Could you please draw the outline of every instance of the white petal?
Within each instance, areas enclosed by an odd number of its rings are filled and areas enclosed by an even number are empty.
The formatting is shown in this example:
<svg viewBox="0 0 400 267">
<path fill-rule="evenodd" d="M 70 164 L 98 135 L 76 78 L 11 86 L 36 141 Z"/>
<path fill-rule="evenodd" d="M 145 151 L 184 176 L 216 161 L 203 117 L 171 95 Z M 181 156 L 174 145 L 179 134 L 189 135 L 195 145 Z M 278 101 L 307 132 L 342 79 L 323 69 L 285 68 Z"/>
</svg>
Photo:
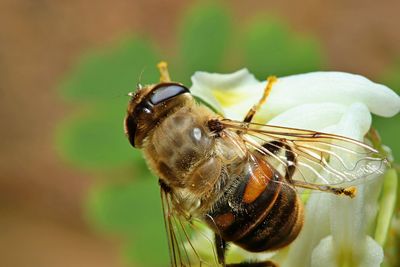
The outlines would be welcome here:
<svg viewBox="0 0 400 267">
<path fill-rule="evenodd" d="M 227 74 L 213 73 L 198 71 L 192 76 L 193 87 L 197 86 L 211 88 L 218 88 L 221 90 L 234 90 L 243 86 L 251 84 L 257 84 L 260 82 L 245 68 L 235 72 Z"/>
<path fill-rule="evenodd" d="M 365 104 L 371 112 L 381 116 L 389 117 L 398 113 L 400 109 L 400 98 L 397 94 L 387 87 L 383 85 L 375 83 L 362 76 L 340 72 L 311 72 L 313 73 L 302 74 L 279 78 L 274 86 L 265 106 L 262 111 L 269 118 L 273 117 L 291 108 L 302 104 L 313 103 L 330 102 L 349 105 L 355 102 L 360 102 Z"/>
<path fill-rule="evenodd" d="M 338 243 L 342 244 L 356 242 L 362 237 L 365 230 L 365 221 L 363 221 L 364 217 L 363 208 L 365 197 L 364 191 L 364 187 L 360 185 L 358 194 L 355 199 L 343 198 L 332 195 L 330 197 L 332 201 L 332 206 L 337 207 L 331 211 L 332 225 L 332 231 L 334 232 L 333 237 Z M 371 123 L 371 117 L 366 106 L 360 103 L 356 103 L 351 105 L 335 127 L 332 128 L 332 133 L 342 135 L 359 140 L 362 140 L 369 128 Z M 342 218 L 339 220 L 336 218 Z"/>
<path fill-rule="evenodd" d="M 295 266 L 310 266 L 311 256 L 311 252 L 326 235 L 331 234 L 335 241 L 333 252 L 346 248 L 353 252 L 358 252 L 358 243 L 365 238 L 367 226 L 375 216 L 377 208 L 376 205 L 381 183 L 380 179 L 375 179 L 376 181 L 366 186 L 362 185 L 358 187 L 358 194 L 355 200 L 326 193 L 316 193 L 311 196 L 306 207 L 304 227 L 300 235 L 291 246 L 286 260 L 283 265 L 284 267 Z M 338 134 L 361 140 L 371 123 L 371 116 L 366 106 L 361 103 L 355 103 L 348 107 L 336 106 L 333 104 L 322 104 L 327 106 L 325 107 L 318 104 L 300 106 L 289 110 L 283 114 L 273 119 L 270 123 L 275 121 L 281 124 L 291 124 L 290 126 L 300 127 L 309 123 L 307 120 L 307 113 L 314 113 L 312 106 L 322 110 L 320 121 L 314 118 L 311 127 L 316 130 L 320 130 L 325 127 L 322 131 Z M 314 266 L 338 266 L 329 264 L 333 259 L 333 254 L 328 255 L 324 258 L 325 264 L 321 265 L 315 264 Z M 326 114 L 330 109 L 336 115 L 328 116 L 329 123 L 324 123 L 324 118 Z M 296 115 L 297 111 L 301 117 L 297 122 L 291 115 Z M 304 116 L 300 114 L 304 111 Z M 287 116 L 287 120 L 283 119 Z M 304 124 L 301 124 L 302 119 Z"/>
<path fill-rule="evenodd" d="M 329 126 L 337 124 L 340 119 L 344 113 L 347 109 L 346 105 L 342 105 L 333 103 L 321 103 L 319 104 L 306 104 L 297 106 L 290 109 L 280 114 L 269 121 L 268 124 L 271 125 L 306 129 L 310 130 L 321 131 Z"/>
<path fill-rule="evenodd" d="M 331 230 L 333 238 L 335 242 L 335 249 L 345 248 L 354 250 L 358 250 L 357 244 L 366 235 L 366 222 L 364 220 L 365 215 L 363 207 L 366 197 L 363 186 L 357 186 L 357 196 L 353 199 L 345 197 L 339 197 L 334 195 L 330 196 L 332 209 L 330 219 L 331 217 Z M 347 252 L 351 254 L 351 251 Z"/>
<path fill-rule="evenodd" d="M 282 267 L 290 267 L 294 266 L 301 267 L 310 267 L 311 254 L 315 246 L 319 243 L 321 239 L 328 235 L 330 230 L 330 222 L 329 218 L 330 212 L 330 202 L 326 194 L 320 193 L 315 193 L 310 196 L 305 209 L 305 216 L 303 228 L 300 233 L 300 234 L 290 246 L 289 251 L 285 260 L 282 265 Z"/>
<path fill-rule="evenodd" d="M 357 188 L 357 194 L 355 199 L 340 197 L 329 195 L 331 202 L 331 207 L 335 207 L 331 211 L 331 230 L 333 242 L 336 251 L 343 249 L 344 257 L 354 257 L 363 253 L 363 246 L 360 245 L 366 237 L 367 230 L 372 220 L 375 216 L 377 208 L 376 206 L 382 182 L 379 178 L 380 174 L 378 173 L 373 175 L 373 182 L 361 184 Z M 356 103 L 351 105 L 336 126 L 332 129 L 333 133 L 343 135 L 354 139 L 363 140 L 363 137 L 370 127 L 371 123 L 371 117 L 367 107 L 361 103 Z"/>
<path fill-rule="evenodd" d="M 353 267 L 379 267 L 383 260 L 383 250 L 375 240 L 368 236 L 365 238 L 364 242 L 359 242 L 358 245 L 361 249 L 362 253 L 357 255 L 353 254 L 351 259 L 348 259 L 347 265 L 345 262 L 341 262 L 340 252 L 335 248 L 334 243 L 332 236 L 327 236 L 329 237 L 324 238 L 314 250 L 312 256 L 311 267 L 318 267 L 322 266 L 327 267 L 340 267 L 344 265 L 348 266 L 351 261 Z"/>
<path fill-rule="evenodd" d="M 313 250 L 311 258 L 311 267 L 319 267 L 323 266 L 328 267 L 338 267 L 337 264 L 337 252 L 333 244 L 332 236 L 329 236 L 321 240 L 317 247 Z"/>
<path fill-rule="evenodd" d="M 362 255 L 360 261 L 359 266 L 366 267 L 379 267 L 383 261 L 384 255 L 382 247 L 373 239 L 371 237 L 367 236 L 367 238 L 364 251 L 364 255 Z"/>
<path fill-rule="evenodd" d="M 257 103 L 259 97 L 252 97 L 244 96 L 243 100 L 237 105 L 233 106 L 224 107 L 224 113 L 225 117 L 230 119 L 235 120 L 243 121 L 247 113 L 255 103 Z M 260 116 L 256 116 L 253 122 L 265 123 L 267 121 L 263 118 L 262 117 L 259 121 Z"/>
<path fill-rule="evenodd" d="M 201 99 L 217 109 L 220 113 L 224 114 L 223 109 L 224 105 L 223 101 L 236 102 L 232 104 L 240 104 L 244 100 L 250 101 L 250 104 L 240 111 L 245 114 L 250 107 L 255 103 L 262 93 L 262 84 L 246 69 L 242 69 L 231 74 L 225 74 L 201 72 L 196 72 L 192 77 L 192 86 L 190 90 L 193 95 Z M 225 99 L 216 99 L 216 94 L 221 95 Z M 244 115 L 240 117 L 243 119 Z"/>
<path fill-rule="evenodd" d="M 338 121 L 336 125 L 332 125 L 322 131 L 326 132 L 341 135 L 358 140 L 363 140 L 365 135 L 371 127 L 372 118 L 366 105 L 362 103 L 354 103 L 349 106 L 343 115 Z"/>
</svg>

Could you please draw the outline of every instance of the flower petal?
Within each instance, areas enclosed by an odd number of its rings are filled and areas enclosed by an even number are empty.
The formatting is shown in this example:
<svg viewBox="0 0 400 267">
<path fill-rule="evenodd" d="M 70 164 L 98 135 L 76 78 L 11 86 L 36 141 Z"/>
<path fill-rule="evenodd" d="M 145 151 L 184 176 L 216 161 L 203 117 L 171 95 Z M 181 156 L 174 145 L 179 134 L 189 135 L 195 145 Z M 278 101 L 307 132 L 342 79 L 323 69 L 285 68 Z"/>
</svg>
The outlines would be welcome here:
<svg viewBox="0 0 400 267">
<path fill-rule="evenodd" d="M 321 240 L 317 247 L 313 250 L 311 258 L 311 267 L 318 267 L 322 266 L 329 267 L 337 267 L 337 251 L 335 251 L 335 248 L 333 244 L 332 236 L 329 236 Z"/>
<path fill-rule="evenodd" d="M 310 266 L 311 256 L 311 252 L 326 235 L 331 234 L 335 242 L 332 251 L 337 251 L 344 247 L 351 251 L 348 253 L 359 253 L 357 243 L 365 238 L 367 227 L 376 213 L 377 208 L 376 204 L 380 188 L 381 181 L 378 180 L 368 186 L 361 185 L 358 188 L 359 193 L 355 200 L 326 193 L 313 193 L 307 203 L 303 230 L 291 246 L 286 260 L 283 265 L 284 267 L 295 266 Z M 309 126 L 316 130 L 320 130 L 336 134 L 340 134 L 355 139 L 361 140 L 370 126 L 371 122 L 371 116 L 366 106 L 361 103 L 354 103 L 348 107 L 344 107 L 340 105 L 328 104 L 311 104 L 299 106 L 291 109 L 273 119 L 270 123 L 289 124 L 296 127 Z M 308 124 L 307 115 L 316 112 L 314 108 L 321 109 L 322 113 L 316 114 L 325 115 L 330 110 L 335 114 L 328 118 L 329 122 L 324 122 L 324 116 L 321 116 L 319 121 L 316 119 L 312 119 L 313 123 Z M 336 266 L 326 263 L 318 266 Z M 323 259 L 327 261 L 330 256 L 328 255 Z M 299 112 L 300 116 L 296 116 L 296 112 Z M 283 118 L 287 118 L 286 122 Z M 304 124 L 300 124 L 302 120 Z M 300 117 L 298 121 L 295 120 Z"/>
<path fill-rule="evenodd" d="M 325 194 L 321 193 L 311 194 L 305 209 L 305 215 L 303 228 L 298 236 L 290 246 L 289 251 L 285 260 L 282 265 L 282 267 L 290 267 L 295 266 L 302 267 L 306 267 L 310 266 L 311 254 L 315 246 L 317 246 L 321 239 L 328 235 L 330 232 L 330 221 L 329 219 L 330 203 Z"/>
<path fill-rule="evenodd" d="M 362 245 L 366 237 L 368 227 L 376 214 L 377 208 L 377 201 L 383 180 L 379 178 L 381 173 L 375 173 L 371 183 L 365 183 L 357 186 L 357 196 L 353 199 L 339 197 L 332 195 L 327 196 L 331 202 L 331 207 L 335 207 L 330 212 L 331 223 L 332 243 L 333 250 L 342 252 L 340 257 L 352 262 L 357 262 L 361 260 L 360 255 L 368 254 L 368 251 L 365 251 L 366 247 Z M 371 123 L 371 116 L 366 105 L 359 103 L 354 103 L 348 109 L 336 126 L 332 130 L 333 133 L 338 134 L 362 141 L 364 136 L 370 127 Z M 355 265 L 359 267 L 364 265 Z"/>
<path fill-rule="evenodd" d="M 354 103 L 350 105 L 346 111 L 340 119 L 335 125 L 332 125 L 323 131 L 326 132 L 345 136 L 354 139 L 361 141 L 363 140 L 365 135 L 371 127 L 372 119 L 371 115 L 366 105 L 362 103 Z"/>
<path fill-rule="evenodd" d="M 268 124 L 271 125 L 305 129 L 318 131 L 322 131 L 323 129 L 335 124 L 339 121 L 343 114 L 347 109 L 347 107 L 343 105 L 332 103 L 319 103 L 317 104 L 306 104 L 297 106 L 290 109 L 280 114 L 269 121 Z"/>
<path fill-rule="evenodd" d="M 340 72 L 311 72 L 313 73 L 302 74 L 279 78 L 274 86 L 265 106 L 264 105 L 263 111 L 268 118 L 273 117 L 291 108 L 302 104 L 311 103 L 331 102 L 349 105 L 355 102 L 360 102 L 365 104 L 371 112 L 381 116 L 389 117 L 398 113 L 400 109 L 400 98 L 397 94 L 387 87 L 383 85 L 375 83 L 362 76 L 358 75 Z"/>
<path fill-rule="evenodd" d="M 330 267 L 348 266 L 359 267 L 379 267 L 383 260 L 384 255 L 382 247 L 380 247 L 378 243 L 370 237 L 366 235 L 364 242 L 359 242 L 358 246 L 362 247 L 363 254 L 357 255 L 353 255 L 358 259 L 353 259 L 348 262 L 346 258 L 339 254 L 343 251 L 339 251 L 335 248 L 334 243 L 332 236 L 327 236 L 329 237 L 324 238 L 314 250 L 312 256 L 311 267 L 321 267 L 319 266 Z"/>
<path fill-rule="evenodd" d="M 359 266 L 366 267 L 379 267 L 383 261 L 384 255 L 382 247 L 373 239 L 369 236 L 367 236 L 367 238 L 364 251 L 365 253 L 360 257 L 360 261 Z"/>
<path fill-rule="evenodd" d="M 193 95 L 201 99 L 209 104 L 222 114 L 224 114 L 224 108 L 229 106 L 241 104 L 245 99 L 248 104 L 243 108 L 234 108 L 241 111 L 242 114 L 241 119 L 243 119 L 244 115 L 251 106 L 256 103 L 257 99 L 261 96 L 263 85 L 246 69 L 241 69 L 241 70 L 228 74 L 210 73 L 197 71 L 192 77 L 192 86 L 190 90 Z"/>
</svg>

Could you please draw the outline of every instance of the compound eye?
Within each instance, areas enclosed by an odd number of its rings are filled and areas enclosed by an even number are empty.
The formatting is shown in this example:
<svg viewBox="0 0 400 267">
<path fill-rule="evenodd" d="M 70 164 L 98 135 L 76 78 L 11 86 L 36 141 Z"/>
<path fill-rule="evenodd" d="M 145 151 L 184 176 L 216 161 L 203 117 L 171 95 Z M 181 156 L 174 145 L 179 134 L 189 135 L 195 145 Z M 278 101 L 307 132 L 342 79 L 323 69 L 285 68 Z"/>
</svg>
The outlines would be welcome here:
<svg viewBox="0 0 400 267">
<path fill-rule="evenodd" d="M 129 141 L 134 148 L 135 146 L 135 138 L 137 127 L 137 123 L 135 119 L 132 116 L 128 115 L 125 119 L 125 132 L 128 137 Z"/>
<path fill-rule="evenodd" d="M 157 85 L 155 89 L 153 89 L 153 93 L 150 98 L 150 102 L 154 105 L 156 105 L 164 101 L 184 93 L 189 93 L 189 90 L 185 87 L 179 84 L 171 83 L 165 83 Z"/>
</svg>

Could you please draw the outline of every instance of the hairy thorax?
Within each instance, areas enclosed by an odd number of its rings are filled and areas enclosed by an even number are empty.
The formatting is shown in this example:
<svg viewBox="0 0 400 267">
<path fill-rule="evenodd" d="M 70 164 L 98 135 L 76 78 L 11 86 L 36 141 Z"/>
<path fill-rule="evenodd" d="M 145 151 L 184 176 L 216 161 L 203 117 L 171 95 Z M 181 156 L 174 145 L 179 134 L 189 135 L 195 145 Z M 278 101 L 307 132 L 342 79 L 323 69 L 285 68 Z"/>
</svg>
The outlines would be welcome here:
<svg viewBox="0 0 400 267">
<path fill-rule="evenodd" d="M 151 168 L 160 179 L 164 182 L 183 198 L 192 198 L 183 200 L 192 205 L 202 205 L 198 203 L 194 204 L 200 200 L 204 201 L 212 195 L 222 171 L 222 162 L 215 154 L 215 148 L 216 144 L 214 136 L 207 127 L 207 122 L 211 116 L 216 116 L 211 111 L 204 107 L 195 104 L 186 106 L 167 116 L 152 132 L 145 141 L 144 152 L 146 158 Z"/>
</svg>

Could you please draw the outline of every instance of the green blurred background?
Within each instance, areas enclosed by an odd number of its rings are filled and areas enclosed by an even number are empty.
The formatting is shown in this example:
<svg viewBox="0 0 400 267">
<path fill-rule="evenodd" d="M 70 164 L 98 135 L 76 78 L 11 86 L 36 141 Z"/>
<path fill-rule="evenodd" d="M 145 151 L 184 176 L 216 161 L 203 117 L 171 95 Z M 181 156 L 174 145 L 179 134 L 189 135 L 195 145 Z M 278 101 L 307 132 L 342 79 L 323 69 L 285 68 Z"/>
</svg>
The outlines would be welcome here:
<svg viewBox="0 0 400 267">
<path fill-rule="evenodd" d="M 197 70 L 228 72 L 247 66 L 260 80 L 271 74 L 282 75 L 318 70 L 338 70 L 362 74 L 373 80 L 387 84 L 399 92 L 400 88 L 400 20 L 400 1 L 386 1 L 379 4 L 373 1 L 237 1 L 122 1 L 20 1 L 2 0 L 0 4 L 0 93 L 1 138 L 0 161 L 0 266 L 117 266 L 166 266 L 167 252 L 157 182 L 147 170 L 140 154 L 131 148 L 123 134 L 122 122 L 128 99 L 126 94 L 135 88 L 137 82 L 152 83 L 159 79 L 154 65 L 161 59 L 168 60 L 172 78 L 190 86 L 190 75 Z M 374 122 L 384 140 L 393 150 L 396 157 L 400 159 L 400 116 L 389 119 L 377 118 Z"/>
</svg>

